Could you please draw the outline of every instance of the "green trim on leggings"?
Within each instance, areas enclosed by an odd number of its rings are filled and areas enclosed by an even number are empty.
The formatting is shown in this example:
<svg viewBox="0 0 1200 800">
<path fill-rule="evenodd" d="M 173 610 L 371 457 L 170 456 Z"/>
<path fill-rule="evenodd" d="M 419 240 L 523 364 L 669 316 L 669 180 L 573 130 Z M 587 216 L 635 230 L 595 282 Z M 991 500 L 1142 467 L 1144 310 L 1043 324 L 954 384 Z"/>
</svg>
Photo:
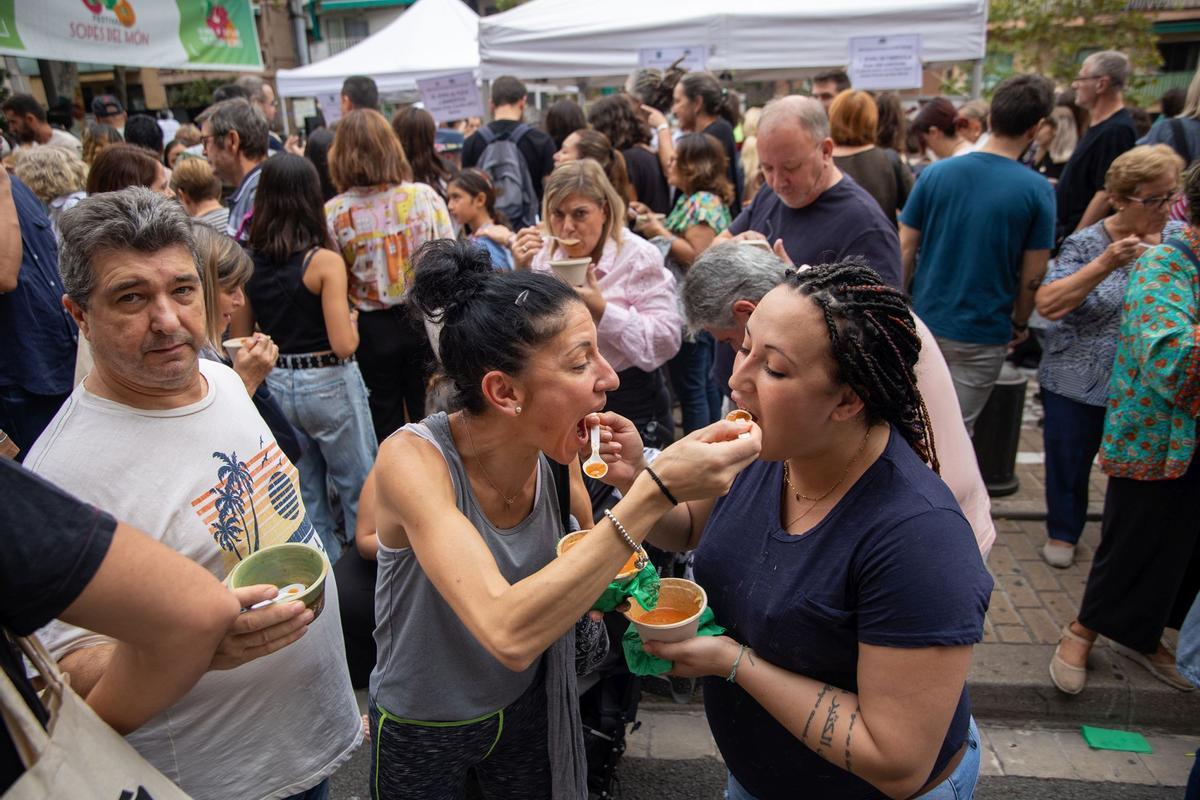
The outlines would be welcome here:
<svg viewBox="0 0 1200 800">
<path fill-rule="evenodd" d="M 498 729 L 492 745 L 484 757 L 484 761 L 490 756 L 499 742 L 503 731 L 504 723 L 504 708 L 472 719 L 460 721 L 423 721 L 398 717 L 385 709 L 377 701 L 376 708 L 380 715 L 374 739 L 376 768 L 374 777 L 375 795 L 379 795 L 378 781 L 379 777 L 380 755 L 380 744 L 384 722 L 389 720 L 396 723 L 424 727 L 442 728 L 449 727 L 459 727 L 479 723 L 498 715 Z"/>
</svg>

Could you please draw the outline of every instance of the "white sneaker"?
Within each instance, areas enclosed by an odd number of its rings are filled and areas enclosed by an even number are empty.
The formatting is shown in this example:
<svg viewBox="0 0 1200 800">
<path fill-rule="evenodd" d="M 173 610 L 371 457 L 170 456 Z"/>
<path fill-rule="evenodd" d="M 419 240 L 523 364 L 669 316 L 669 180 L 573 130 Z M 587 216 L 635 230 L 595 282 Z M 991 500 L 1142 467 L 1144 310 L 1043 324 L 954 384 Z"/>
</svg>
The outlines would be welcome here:
<svg viewBox="0 0 1200 800">
<path fill-rule="evenodd" d="M 1044 544 L 1042 551 L 1042 556 L 1044 561 L 1051 566 L 1056 568 L 1063 569 L 1070 567 L 1073 563 L 1076 549 L 1074 545 L 1067 547 L 1063 547 L 1051 544 L 1049 540 Z"/>
</svg>

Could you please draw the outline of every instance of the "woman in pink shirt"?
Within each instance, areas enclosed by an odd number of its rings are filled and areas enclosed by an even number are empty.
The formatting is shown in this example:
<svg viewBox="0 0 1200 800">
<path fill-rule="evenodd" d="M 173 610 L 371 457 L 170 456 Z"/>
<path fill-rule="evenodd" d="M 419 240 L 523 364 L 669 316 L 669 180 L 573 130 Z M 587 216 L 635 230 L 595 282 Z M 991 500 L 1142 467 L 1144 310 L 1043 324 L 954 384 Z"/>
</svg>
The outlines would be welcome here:
<svg viewBox="0 0 1200 800">
<path fill-rule="evenodd" d="M 562 164 L 546 179 L 541 227 L 526 227 L 509 240 L 516 268 L 550 271 L 550 261 L 567 258 L 591 258 L 585 283 L 576 289 L 597 325 L 599 350 L 618 373 L 620 387 L 608 394 L 608 409 L 633 420 L 647 446 L 662 447 L 674 439 L 669 395 L 659 368 L 678 351 L 681 339 L 682 319 L 677 300 L 675 281 L 657 248 L 625 227 L 625 205 L 596 161 L 584 159 Z"/>
</svg>

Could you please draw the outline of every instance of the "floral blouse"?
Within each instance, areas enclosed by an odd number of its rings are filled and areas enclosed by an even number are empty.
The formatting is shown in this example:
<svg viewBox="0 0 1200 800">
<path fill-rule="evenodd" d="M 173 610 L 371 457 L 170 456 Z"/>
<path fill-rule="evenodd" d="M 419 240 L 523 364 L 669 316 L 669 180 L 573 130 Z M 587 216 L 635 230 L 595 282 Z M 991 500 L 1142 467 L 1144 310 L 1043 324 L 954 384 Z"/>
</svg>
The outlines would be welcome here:
<svg viewBox="0 0 1200 800">
<path fill-rule="evenodd" d="M 326 217 L 331 237 L 342 254 L 349 271 L 349 293 L 351 301 L 359 311 L 383 310 L 403 303 L 413 276 L 412 257 L 421 246 L 431 240 L 455 237 L 445 203 L 432 187 L 421 183 L 402 183 L 389 186 L 357 187 L 336 196 L 325 204 Z"/>
<path fill-rule="evenodd" d="M 1038 382 L 1042 388 L 1080 403 L 1098 407 L 1106 407 L 1128 277 L 1136 258 L 1112 271 L 1083 300 L 1079 306 L 1058 320 L 1050 322 L 1046 329 L 1044 354 L 1039 366 Z M 1103 254 L 1112 241 L 1102 221 L 1074 233 L 1065 240 L 1056 259 L 1043 280 L 1044 285 L 1072 275 Z M 1162 231 L 1163 240 L 1184 230 L 1182 223 L 1169 221 Z"/>
<path fill-rule="evenodd" d="M 722 233 L 732 222 L 729 210 L 725 203 L 715 194 L 707 191 L 701 191 L 685 197 L 681 194 L 674 208 L 664 221 L 664 226 L 673 233 L 681 235 L 694 225 L 707 224 L 717 234 Z"/>
<path fill-rule="evenodd" d="M 1188 469 L 1196 446 L 1196 421 L 1200 414 L 1200 280 L 1195 263 L 1183 252 L 1167 243 L 1147 251 L 1131 268 L 1120 328 L 1101 449 L 1101 465 L 1109 476 L 1145 480 L 1180 478 Z M 1200 237 L 1191 226 L 1179 235 L 1195 253 L 1200 256 Z"/>
</svg>

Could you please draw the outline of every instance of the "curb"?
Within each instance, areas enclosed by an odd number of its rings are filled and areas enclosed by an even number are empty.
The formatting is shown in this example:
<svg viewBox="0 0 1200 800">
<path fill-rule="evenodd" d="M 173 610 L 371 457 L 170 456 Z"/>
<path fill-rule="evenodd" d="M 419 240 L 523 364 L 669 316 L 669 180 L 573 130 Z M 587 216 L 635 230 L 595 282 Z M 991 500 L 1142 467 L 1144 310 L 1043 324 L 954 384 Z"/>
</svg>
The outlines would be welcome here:
<svg viewBox="0 0 1200 800">
<path fill-rule="evenodd" d="M 993 519 L 1003 519 L 1021 521 L 1045 521 L 1047 517 L 1047 510 L 1044 503 L 1026 501 L 997 499 L 991 498 L 991 515 Z M 1086 518 L 1088 522 L 1097 522 L 1102 521 L 1103 506 L 1094 504 L 1089 506 Z"/>
<path fill-rule="evenodd" d="M 1058 691 L 1051 682 L 1048 669 L 1055 645 L 984 643 L 974 647 L 972 668 L 968 681 L 973 713 L 980 719 L 1025 724 L 1085 724 L 1195 735 L 1200 717 L 1200 692 L 1183 693 L 1161 683 L 1139 665 L 1104 646 L 1096 647 L 1091 654 L 1087 687 L 1079 695 L 1071 696 Z"/>
</svg>

